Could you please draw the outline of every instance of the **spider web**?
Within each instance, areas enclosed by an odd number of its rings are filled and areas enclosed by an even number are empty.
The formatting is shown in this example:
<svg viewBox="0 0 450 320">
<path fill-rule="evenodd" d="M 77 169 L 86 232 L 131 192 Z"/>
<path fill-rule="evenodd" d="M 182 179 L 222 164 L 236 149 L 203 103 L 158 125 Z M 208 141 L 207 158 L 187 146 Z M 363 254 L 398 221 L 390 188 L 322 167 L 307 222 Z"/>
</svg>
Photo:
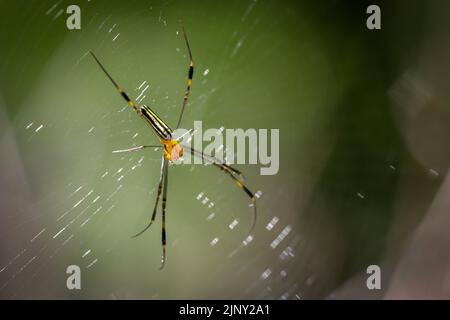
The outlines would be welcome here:
<svg viewBox="0 0 450 320">
<path fill-rule="evenodd" d="M 113 150 L 155 143 L 156 139 L 149 129 L 124 103 L 106 78 L 86 53 L 92 49 L 115 79 L 138 103 L 151 105 L 164 120 L 173 125 L 180 111 L 188 65 L 187 53 L 181 36 L 178 18 L 183 16 L 196 63 L 193 88 L 183 123 L 189 130 L 189 124 L 201 118 L 208 127 L 269 127 L 274 103 L 256 81 L 260 72 L 279 50 L 286 49 L 292 36 L 289 31 L 282 36 L 284 12 L 273 18 L 275 3 L 264 4 L 254 1 L 232 3 L 214 26 L 214 16 L 207 16 L 180 2 L 133 1 L 114 6 L 79 1 L 83 17 L 82 30 L 74 32 L 65 30 L 50 50 L 35 80 L 24 93 L 17 89 L 20 103 L 16 114 L 2 116 L 2 148 L 9 151 L 2 157 L 5 176 L 9 172 L 15 177 L 3 182 L 5 204 L 2 208 L 0 271 L 0 297 L 7 298 L 81 297 L 86 298 L 215 298 L 298 299 L 313 290 L 317 276 L 312 266 L 321 264 L 323 256 L 309 251 L 298 226 L 298 214 L 304 204 L 292 200 L 293 185 L 275 177 L 261 177 L 257 166 L 241 166 L 250 188 L 263 195 L 258 201 L 258 225 L 250 238 L 245 235 L 252 219 L 247 197 L 221 172 L 210 166 L 170 166 L 167 221 L 168 243 L 166 268 L 158 272 L 161 254 L 159 213 L 155 224 L 143 235 L 136 239 L 129 239 L 149 221 L 153 207 L 161 157 L 160 151 L 148 150 L 123 154 L 111 154 Z M 36 49 L 49 43 L 52 29 L 64 29 L 66 1 L 48 1 L 32 5 L 23 31 L 5 61 L 17 62 L 13 55 L 27 47 Z M 80 265 L 82 278 L 82 290 L 69 291 L 66 287 L 68 265 Z M 276 40 L 268 47 L 262 33 L 275 28 Z M 26 76 L 34 66 L 33 57 L 29 56 L 22 61 Z M 249 80 L 254 86 L 239 85 L 239 79 L 256 72 Z M 260 99 L 253 104 L 247 99 L 239 100 L 247 92 Z M 34 40 L 33 28 L 42 30 Z M 296 167 L 289 163 L 286 172 Z"/>
</svg>

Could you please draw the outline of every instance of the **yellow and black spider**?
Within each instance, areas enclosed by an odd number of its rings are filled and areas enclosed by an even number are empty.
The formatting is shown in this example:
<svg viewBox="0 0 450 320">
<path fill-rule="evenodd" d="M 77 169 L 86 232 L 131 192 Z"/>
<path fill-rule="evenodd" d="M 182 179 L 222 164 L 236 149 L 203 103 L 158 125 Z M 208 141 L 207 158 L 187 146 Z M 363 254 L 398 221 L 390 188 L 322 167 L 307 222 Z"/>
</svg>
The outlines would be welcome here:
<svg viewBox="0 0 450 320">
<path fill-rule="evenodd" d="M 242 190 L 250 197 L 253 210 L 252 224 L 249 233 L 252 231 L 256 221 L 256 195 L 248 189 L 243 181 L 243 176 L 241 172 L 231 167 L 220 160 L 211 156 L 206 155 L 201 151 L 196 150 L 184 144 L 173 136 L 173 132 L 169 127 L 152 109 L 145 105 L 138 107 L 134 101 L 130 99 L 126 92 L 118 85 L 91 50 L 90 53 L 121 95 L 126 101 L 129 107 L 133 109 L 146 123 L 150 125 L 160 141 L 160 145 L 145 145 L 124 150 L 118 150 L 112 152 L 129 152 L 138 151 L 147 148 L 163 148 L 163 154 L 161 162 L 161 169 L 154 209 L 149 224 L 140 232 L 132 237 L 137 237 L 147 230 L 154 222 L 160 197 L 162 192 L 162 245 L 163 249 L 162 258 L 160 269 L 164 268 L 166 257 L 166 242 L 165 215 L 167 199 L 168 171 L 168 163 L 176 161 L 183 156 L 184 149 L 188 150 L 193 156 L 197 156 L 219 168 L 231 177 Z M 184 95 L 181 112 L 179 116 L 176 128 L 179 128 L 190 93 L 194 70 L 194 63 L 189 43 L 184 28 L 182 28 L 184 37 L 190 60 L 187 87 Z"/>
</svg>

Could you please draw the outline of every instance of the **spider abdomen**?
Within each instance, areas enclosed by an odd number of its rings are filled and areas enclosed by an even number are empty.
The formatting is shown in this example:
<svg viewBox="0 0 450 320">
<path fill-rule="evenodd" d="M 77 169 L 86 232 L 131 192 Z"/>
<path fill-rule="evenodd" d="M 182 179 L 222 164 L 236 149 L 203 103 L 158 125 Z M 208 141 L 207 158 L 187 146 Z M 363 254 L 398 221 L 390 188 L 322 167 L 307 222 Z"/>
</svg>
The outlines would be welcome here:
<svg viewBox="0 0 450 320">
<path fill-rule="evenodd" d="M 168 140 L 172 140 L 172 130 L 159 118 L 155 112 L 151 110 L 148 106 L 144 105 L 140 108 L 140 114 L 147 123 L 153 128 L 156 133 L 160 138 L 160 139 L 168 141 Z"/>
</svg>

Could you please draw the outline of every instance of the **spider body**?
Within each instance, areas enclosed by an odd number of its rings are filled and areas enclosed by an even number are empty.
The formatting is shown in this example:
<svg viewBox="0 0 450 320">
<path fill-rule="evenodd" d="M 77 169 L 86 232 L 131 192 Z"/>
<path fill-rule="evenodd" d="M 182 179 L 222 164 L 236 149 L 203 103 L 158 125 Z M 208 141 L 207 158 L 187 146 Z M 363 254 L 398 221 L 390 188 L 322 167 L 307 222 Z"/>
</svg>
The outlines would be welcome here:
<svg viewBox="0 0 450 320">
<path fill-rule="evenodd" d="M 133 109 L 151 127 L 158 138 L 160 143 L 159 145 L 145 145 L 122 150 L 113 151 L 113 153 L 117 153 L 138 151 L 147 148 L 162 148 L 163 150 L 160 175 L 154 208 L 150 221 L 143 230 L 135 235 L 134 238 L 145 232 L 152 224 L 155 221 L 157 209 L 161 195 L 162 195 L 162 233 L 161 238 L 163 251 L 160 270 L 164 267 L 166 254 L 166 237 L 165 218 L 167 199 L 168 177 L 168 162 L 174 162 L 183 156 L 185 148 L 192 156 L 196 156 L 220 169 L 236 182 L 237 186 L 244 191 L 246 195 L 250 198 L 253 209 L 252 224 L 249 233 L 251 232 L 256 222 L 256 195 L 248 189 L 244 182 L 242 173 L 218 159 L 203 153 L 203 151 L 196 150 L 187 145 L 182 145 L 178 140 L 173 137 L 173 131 L 151 108 L 145 105 L 139 107 L 115 81 L 97 58 L 93 52 L 90 52 L 96 62 L 113 84 L 118 92 L 124 99 L 129 107 Z M 179 128 L 190 93 L 194 71 L 194 64 L 188 40 L 183 27 L 183 34 L 189 54 L 190 62 L 188 72 L 188 76 L 187 87 L 183 99 L 182 108 L 178 120 L 176 128 Z"/>
<path fill-rule="evenodd" d="M 164 151 L 164 155 L 167 160 L 174 162 L 183 156 L 184 151 L 180 144 L 177 140 L 173 138 L 173 132 L 158 116 L 153 110 L 144 104 L 142 107 L 140 107 L 138 112 L 141 116 L 152 128 L 156 134 L 159 138 Z"/>
</svg>

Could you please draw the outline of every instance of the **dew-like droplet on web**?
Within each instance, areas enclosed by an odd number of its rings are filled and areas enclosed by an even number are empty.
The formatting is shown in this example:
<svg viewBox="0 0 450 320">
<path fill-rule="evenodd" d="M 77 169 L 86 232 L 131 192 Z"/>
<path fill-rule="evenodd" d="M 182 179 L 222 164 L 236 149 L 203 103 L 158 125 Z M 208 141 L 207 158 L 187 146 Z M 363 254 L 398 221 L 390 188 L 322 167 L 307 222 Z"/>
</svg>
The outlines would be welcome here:
<svg viewBox="0 0 450 320">
<path fill-rule="evenodd" d="M 283 260 L 284 260 L 290 257 L 293 257 L 294 255 L 292 248 L 289 246 L 287 246 L 282 252 L 279 256 L 280 259 Z"/>
<path fill-rule="evenodd" d="M 253 240 L 253 236 L 251 235 L 249 235 L 243 242 L 244 245 L 246 246 Z"/>
<path fill-rule="evenodd" d="M 287 225 L 275 239 L 274 239 L 270 245 L 274 250 L 279 244 L 290 232 L 292 228 L 290 225 Z"/>
<path fill-rule="evenodd" d="M 266 229 L 270 231 L 271 230 L 272 230 L 275 225 L 276 225 L 279 220 L 280 219 L 276 216 L 274 216 L 271 220 L 266 226 Z"/>
<path fill-rule="evenodd" d="M 82 258 L 85 258 L 91 251 L 91 249 L 88 249 L 82 256 Z"/>
<path fill-rule="evenodd" d="M 36 133 L 40 131 L 44 126 L 42 123 L 36 130 L 35 128 L 35 131 Z"/>
<path fill-rule="evenodd" d="M 98 259 L 97 258 L 94 260 L 88 265 L 87 266 L 86 268 L 88 269 L 92 267 L 94 264 L 98 262 Z"/>
<path fill-rule="evenodd" d="M 429 169 L 429 171 L 430 175 L 434 177 L 438 177 L 439 175 L 439 173 L 435 170 L 433 169 Z"/>
<path fill-rule="evenodd" d="M 239 222 L 236 218 L 235 220 L 234 220 L 229 224 L 229 228 L 232 229 L 234 229 Z"/>
<path fill-rule="evenodd" d="M 109 30 L 108 32 L 111 33 L 114 28 L 115 28 L 117 24 L 114 24 Z"/>
<path fill-rule="evenodd" d="M 138 90 L 139 90 L 145 85 L 146 81 L 145 79 L 137 89 Z"/>
<path fill-rule="evenodd" d="M 264 280 L 268 278 L 271 274 L 272 272 L 270 268 L 266 269 L 261 275 L 261 278 Z"/>
<path fill-rule="evenodd" d="M 215 246 L 219 241 L 219 238 L 217 237 L 213 239 L 210 243 L 211 246 Z"/>
</svg>

